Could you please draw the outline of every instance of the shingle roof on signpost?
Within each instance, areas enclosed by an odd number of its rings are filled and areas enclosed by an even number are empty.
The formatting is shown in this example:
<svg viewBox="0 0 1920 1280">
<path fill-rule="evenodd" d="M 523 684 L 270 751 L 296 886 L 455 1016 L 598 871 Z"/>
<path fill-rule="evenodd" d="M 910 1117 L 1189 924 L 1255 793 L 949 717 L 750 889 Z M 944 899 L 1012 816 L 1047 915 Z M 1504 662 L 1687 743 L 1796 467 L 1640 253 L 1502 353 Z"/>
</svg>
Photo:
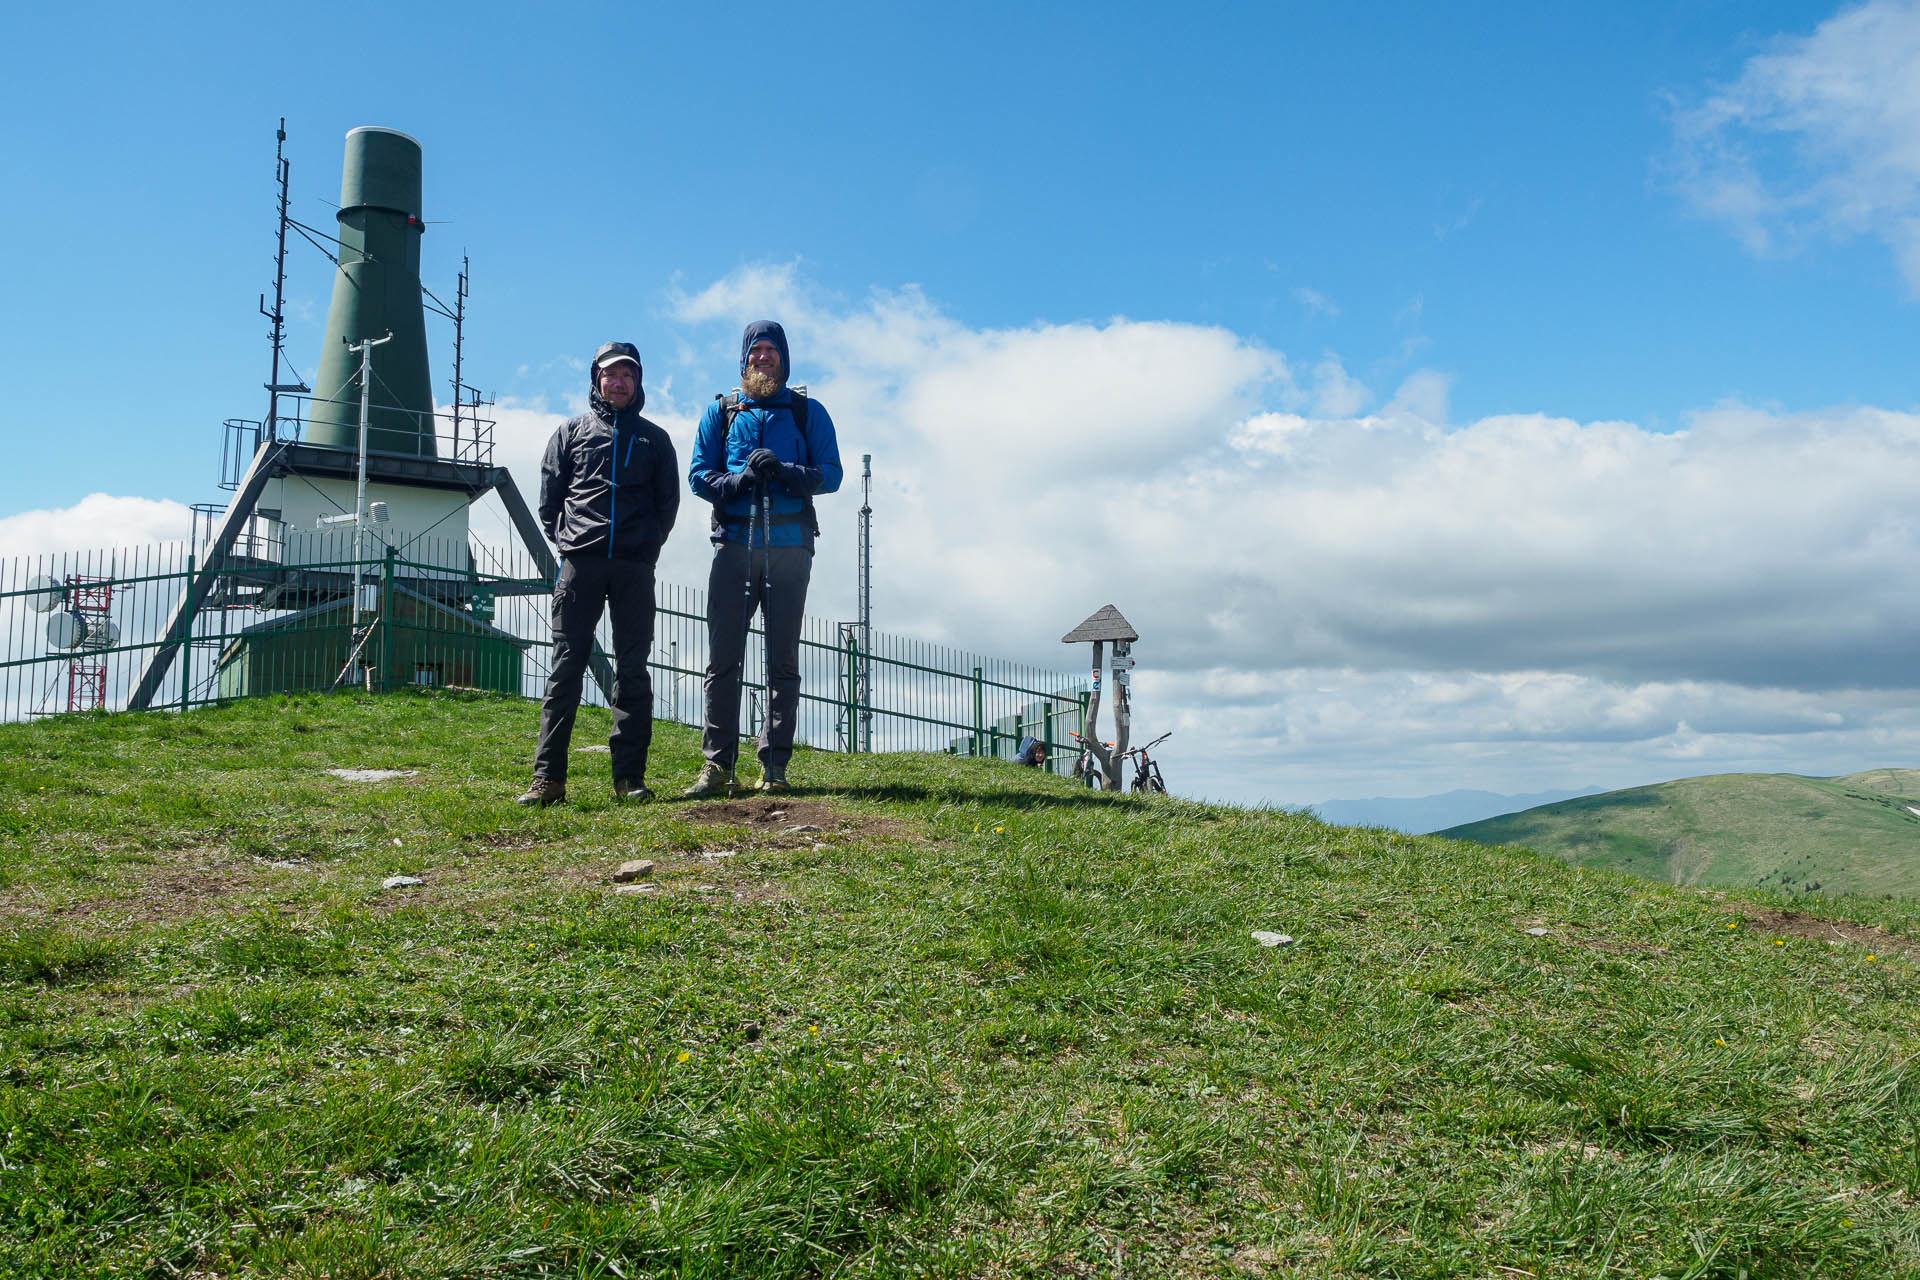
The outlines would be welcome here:
<svg viewBox="0 0 1920 1280">
<path fill-rule="evenodd" d="M 1115 606 L 1108 603 L 1062 637 L 1062 643 L 1101 641 L 1136 641 L 1140 638 L 1132 625 L 1119 612 Z"/>
</svg>

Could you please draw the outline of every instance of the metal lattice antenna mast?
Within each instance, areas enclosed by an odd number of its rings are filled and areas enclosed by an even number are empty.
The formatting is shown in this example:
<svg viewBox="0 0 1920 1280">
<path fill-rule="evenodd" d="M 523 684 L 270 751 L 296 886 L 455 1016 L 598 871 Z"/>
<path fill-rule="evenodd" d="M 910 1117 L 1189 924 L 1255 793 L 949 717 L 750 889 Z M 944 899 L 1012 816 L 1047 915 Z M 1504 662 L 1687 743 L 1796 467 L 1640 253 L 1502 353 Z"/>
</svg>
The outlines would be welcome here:
<svg viewBox="0 0 1920 1280">
<path fill-rule="evenodd" d="M 859 560 L 858 567 L 859 649 L 856 692 L 859 705 L 859 749 L 864 752 L 872 752 L 871 624 L 872 617 L 871 544 L 872 509 L 871 504 L 871 454 L 863 454 L 863 504 L 859 512 Z"/>
<path fill-rule="evenodd" d="M 289 185 L 290 163 L 284 156 L 285 118 L 281 117 L 276 133 L 276 172 L 279 189 L 275 289 L 275 303 L 269 311 L 261 294 L 259 309 L 271 321 L 272 365 L 270 382 L 265 386 L 269 393 L 269 409 L 265 424 L 266 439 L 277 439 L 278 399 L 283 392 L 304 393 L 310 389 L 303 384 L 282 384 L 281 369 L 285 344 L 284 285 L 286 274 L 286 252 L 289 223 Z"/>
<path fill-rule="evenodd" d="M 453 457 L 460 457 L 459 440 L 463 394 L 462 372 L 464 304 L 469 292 L 470 258 L 463 252 L 462 267 L 456 286 L 456 302 L 453 310 L 454 340 L 452 383 L 452 427 Z"/>
</svg>

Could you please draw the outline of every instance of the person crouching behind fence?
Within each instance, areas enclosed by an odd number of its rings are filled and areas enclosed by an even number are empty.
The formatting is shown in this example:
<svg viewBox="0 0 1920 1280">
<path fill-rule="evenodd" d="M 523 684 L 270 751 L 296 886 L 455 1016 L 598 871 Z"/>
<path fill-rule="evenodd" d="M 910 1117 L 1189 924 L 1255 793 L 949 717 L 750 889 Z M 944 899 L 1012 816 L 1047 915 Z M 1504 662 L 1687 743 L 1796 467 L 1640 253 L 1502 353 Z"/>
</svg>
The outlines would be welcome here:
<svg viewBox="0 0 1920 1280">
<path fill-rule="evenodd" d="M 652 728 L 652 689 L 647 665 L 655 624 L 655 564 L 676 519 L 680 500 L 676 452 L 665 430 L 639 414 L 645 400 L 638 349 L 625 342 L 608 342 L 597 351 L 590 373 L 589 411 L 559 426 L 551 437 L 542 462 L 539 507 L 540 524 L 562 557 L 552 602 L 553 655 L 543 703 L 532 784 L 518 803 L 543 806 L 564 802 L 570 738 L 602 610 L 610 612 L 615 660 L 610 747 L 613 790 L 617 799 L 650 800 L 644 780 Z"/>
<path fill-rule="evenodd" d="M 732 792 L 738 749 L 738 716 L 748 628 L 755 608 L 762 613 L 770 704 L 758 747 L 761 774 L 755 789 L 783 793 L 796 728 L 800 689 L 799 647 L 817 523 L 811 498 L 838 490 L 843 476 L 833 422 L 825 408 L 799 388 L 788 387 L 791 367 L 787 338 L 778 322 L 758 321 L 746 327 L 741 346 L 741 385 L 708 405 L 699 425 L 688 477 L 694 494 L 713 503 L 712 538 L 715 548 L 707 591 L 708 654 L 704 691 L 703 768 L 684 796 L 701 797 Z"/>
</svg>

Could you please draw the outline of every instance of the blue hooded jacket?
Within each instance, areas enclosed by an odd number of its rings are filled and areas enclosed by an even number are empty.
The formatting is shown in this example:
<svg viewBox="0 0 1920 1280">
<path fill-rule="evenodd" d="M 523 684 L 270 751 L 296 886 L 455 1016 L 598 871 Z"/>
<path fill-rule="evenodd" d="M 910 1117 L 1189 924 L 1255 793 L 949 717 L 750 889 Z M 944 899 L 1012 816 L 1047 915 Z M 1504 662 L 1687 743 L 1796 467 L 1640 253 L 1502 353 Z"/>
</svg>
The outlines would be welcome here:
<svg viewBox="0 0 1920 1280">
<path fill-rule="evenodd" d="M 767 483 L 771 517 L 768 544 L 775 547 L 812 547 L 812 535 L 804 514 L 810 494 L 836 492 L 844 478 L 833 422 L 824 405 L 808 397 L 806 430 L 802 431 L 792 410 L 796 395 L 786 386 L 764 400 L 748 398 L 740 388 L 734 388 L 740 406 L 728 431 L 721 398 L 709 404 L 698 425 L 688 478 L 693 494 L 715 504 L 713 540 L 761 545 L 759 531 L 751 531 L 755 479 L 746 472 L 746 459 L 759 448 L 770 448 L 782 463 L 779 476 Z M 747 353 L 757 340 L 771 341 L 779 351 L 783 373 L 792 376 L 786 334 L 776 321 L 755 321 L 743 333 L 740 369 L 745 374 Z"/>
</svg>

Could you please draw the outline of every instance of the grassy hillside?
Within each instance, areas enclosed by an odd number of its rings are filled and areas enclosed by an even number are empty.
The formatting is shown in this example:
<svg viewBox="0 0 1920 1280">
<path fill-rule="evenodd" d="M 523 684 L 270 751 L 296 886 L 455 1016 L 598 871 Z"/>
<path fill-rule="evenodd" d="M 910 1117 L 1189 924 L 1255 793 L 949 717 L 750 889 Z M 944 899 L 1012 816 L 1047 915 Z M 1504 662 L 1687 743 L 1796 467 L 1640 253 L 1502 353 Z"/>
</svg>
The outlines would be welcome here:
<svg viewBox="0 0 1920 1280">
<path fill-rule="evenodd" d="M 573 806 L 536 813 L 515 808 L 536 721 L 530 703 L 448 695 L 256 701 L 185 715 L 93 716 L 0 727 L 0 1275 L 46 1277 L 1232 1276 L 1883 1277 L 1920 1274 L 1919 910 L 1906 903 L 1822 903 L 1822 918 L 1791 913 L 1782 897 L 1710 894 L 1581 870 L 1512 849 L 1327 827 L 1298 815 L 1099 795 L 1000 762 L 802 754 L 791 799 L 615 808 L 600 755 L 578 754 Z M 692 732 L 661 727 L 655 785 L 692 776 Z M 655 861 L 652 890 L 622 894 L 611 872 L 635 856 Z M 329 767 L 417 770 L 383 784 L 342 781 Z"/>
<path fill-rule="evenodd" d="M 1883 769 L 1831 779 L 1769 774 L 1712 775 L 1565 801 L 1449 829 L 1441 835 L 1489 844 L 1524 845 L 1588 867 L 1607 867 L 1678 884 L 1759 888 L 1828 896 L 1920 895 L 1920 771 Z"/>
</svg>

